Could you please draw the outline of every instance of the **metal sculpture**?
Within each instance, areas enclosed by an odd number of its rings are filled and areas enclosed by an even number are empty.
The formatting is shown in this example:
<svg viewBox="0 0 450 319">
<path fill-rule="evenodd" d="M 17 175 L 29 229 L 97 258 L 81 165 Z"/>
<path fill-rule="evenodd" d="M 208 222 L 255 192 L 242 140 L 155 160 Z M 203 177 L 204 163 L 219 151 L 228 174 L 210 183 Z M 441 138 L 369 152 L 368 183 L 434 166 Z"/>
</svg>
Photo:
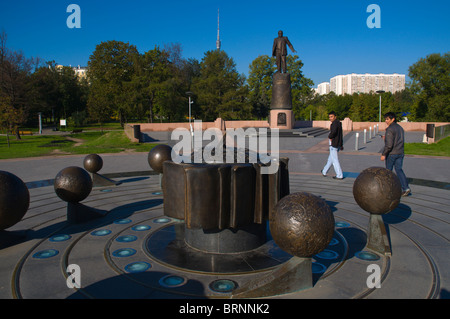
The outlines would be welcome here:
<svg viewBox="0 0 450 319">
<path fill-rule="evenodd" d="M 68 203 L 67 210 L 67 221 L 70 223 L 83 223 L 98 218 L 103 217 L 107 212 L 102 210 L 98 210 L 79 203 L 88 197 L 92 190 L 93 184 L 91 177 L 87 171 L 79 167 L 71 166 L 73 167 L 68 167 L 60 171 L 55 177 L 54 184 L 55 193 L 59 198 Z"/>
<path fill-rule="evenodd" d="M 91 173 L 91 177 L 93 182 L 93 187 L 99 187 L 106 186 L 119 185 L 122 183 L 110 179 L 102 175 L 97 173 L 103 166 L 103 160 L 99 155 L 95 154 L 91 154 L 86 156 L 83 162 L 84 167 L 87 171 Z"/>
<path fill-rule="evenodd" d="M 397 176 L 391 171 L 382 167 L 371 167 L 362 171 L 356 179 L 353 185 L 353 194 L 356 202 L 362 209 L 370 213 L 370 218 L 369 222 L 367 248 L 371 249 L 382 254 L 388 255 L 392 254 L 386 228 L 382 219 L 382 215 L 390 212 L 396 208 L 400 202 L 402 191 L 400 182 Z"/>
<path fill-rule="evenodd" d="M 292 292 L 310 288 L 313 284 L 312 275 L 312 256 L 317 254 L 327 247 L 333 236 L 335 224 L 333 213 L 327 203 L 319 197 L 304 192 L 288 195 L 280 200 L 272 211 L 270 217 L 270 231 L 275 242 L 280 248 L 295 256 L 288 261 L 267 275 L 249 282 L 233 292 L 233 298 L 246 298 L 263 297 Z"/>
<path fill-rule="evenodd" d="M 163 172 L 163 163 L 168 160 L 171 160 L 171 156 L 172 148 L 167 145 L 161 144 L 156 146 L 151 149 L 148 155 L 148 162 L 151 168 L 156 172 L 162 174 Z"/>
<path fill-rule="evenodd" d="M 20 178 L 13 174 L 5 171 L 0 171 L 0 231 L 7 229 L 18 223 L 26 213 L 29 207 L 30 200 L 30 196 L 28 188 Z"/>
</svg>

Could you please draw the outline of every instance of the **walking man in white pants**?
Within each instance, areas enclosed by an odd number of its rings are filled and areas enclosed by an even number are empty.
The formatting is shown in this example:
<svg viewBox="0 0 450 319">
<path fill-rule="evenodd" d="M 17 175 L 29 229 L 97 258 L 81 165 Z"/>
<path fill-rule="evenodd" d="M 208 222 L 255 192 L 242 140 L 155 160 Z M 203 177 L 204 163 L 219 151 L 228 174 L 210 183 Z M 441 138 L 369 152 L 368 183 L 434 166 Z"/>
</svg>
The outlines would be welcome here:
<svg viewBox="0 0 450 319">
<path fill-rule="evenodd" d="M 330 128 L 330 132 L 328 136 L 329 140 L 329 155 L 328 160 L 325 166 L 321 172 L 325 178 L 328 171 L 332 165 L 336 174 L 333 178 L 339 180 L 343 180 L 343 173 L 339 161 L 338 156 L 338 152 L 343 149 L 343 133 L 342 126 L 341 122 L 337 118 L 336 113 L 333 111 L 328 114 L 329 116 L 329 120 L 332 122 Z"/>
</svg>

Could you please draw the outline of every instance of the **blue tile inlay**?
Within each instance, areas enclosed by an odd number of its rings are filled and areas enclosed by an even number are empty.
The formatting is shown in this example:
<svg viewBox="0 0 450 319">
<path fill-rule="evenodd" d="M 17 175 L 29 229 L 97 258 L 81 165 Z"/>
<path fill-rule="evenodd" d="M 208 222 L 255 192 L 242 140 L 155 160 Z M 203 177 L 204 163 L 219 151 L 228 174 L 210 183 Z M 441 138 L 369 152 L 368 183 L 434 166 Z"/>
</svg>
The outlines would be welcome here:
<svg viewBox="0 0 450 319">
<path fill-rule="evenodd" d="M 338 258 L 339 255 L 336 252 L 329 250 L 326 249 L 322 251 L 315 255 L 315 257 L 323 259 L 334 259 Z"/>
<path fill-rule="evenodd" d="M 120 236 L 117 238 L 116 239 L 117 242 L 132 242 L 137 240 L 137 237 L 133 235 L 123 235 L 125 236 Z"/>
<path fill-rule="evenodd" d="M 101 229 L 103 230 L 98 230 L 91 233 L 91 235 L 96 236 L 105 236 L 111 233 L 111 230 L 105 229 Z"/>
<path fill-rule="evenodd" d="M 70 239 L 71 237 L 70 235 L 64 234 L 58 234 L 60 235 L 51 236 L 53 237 L 49 238 L 49 241 L 54 242 L 62 242 Z"/>
<path fill-rule="evenodd" d="M 128 257 L 134 255 L 136 252 L 136 250 L 129 248 L 122 248 L 124 249 L 119 249 L 113 252 L 112 255 L 116 257 Z"/>
<path fill-rule="evenodd" d="M 350 226 L 350 224 L 346 222 L 336 222 L 335 225 L 336 227 L 345 228 Z"/>
<path fill-rule="evenodd" d="M 130 273 L 136 273 L 143 272 L 151 268 L 151 265 L 149 263 L 143 262 L 135 262 L 125 266 L 124 270 Z"/>
<path fill-rule="evenodd" d="M 59 251 L 54 249 L 46 249 L 48 250 L 43 250 L 38 252 L 33 255 L 33 258 L 42 259 L 50 258 L 55 256 L 58 255 Z"/>
<path fill-rule="evenodd" d="M 360 259 L 370 261 L 375 261 L 380 259 L 380 258 L 377 254 L 367 251 L 360 251 L 356 253 L 355 252 L 355 256 Z"/>
<path fill-rule="evenodd" d="M 135 231 L 143 231 L 151 229 L 151 227 L 147 225 L 138 225 L 131 228 L 131 229 Z"/>
<path fill-rule="evenodd" d="M 171 288 L 179 287 L 185 284 L 188 281 L 184 278 L 179 276 L 173 275 L 168 275 L 163 277 L 159 280 L 159 284 L 164 287 Z"/>
<path fill-rule="evenodd" d="M 220 280 L 216 280 L 210 283 L 209 288 L 213 291 L 223 293 L 228 293 L 232 291 L 238 287 L 237 283 L 231 280 L 225 279 L 218 279 Z"/>
<path fill-rule="evenodd" d="M 118 219 L 120 220 L 116 220 L 115 219 L 114 224 L 126 224 L 131 223 L 132 220 L 130 219 Z"/>
<path fill-rule="evenodd" d="M 322 264 L 317 262 L 313 262 L 312 265 L 312 273 L 324 273 L 326 269 L 326 267 Z"/>
<path fill-rule="evenodd" d="M 155 223 L 167 223 L 171 221 L 171 219 L 167 218 L 158 218 L 153 221 Z"/>
</svg>

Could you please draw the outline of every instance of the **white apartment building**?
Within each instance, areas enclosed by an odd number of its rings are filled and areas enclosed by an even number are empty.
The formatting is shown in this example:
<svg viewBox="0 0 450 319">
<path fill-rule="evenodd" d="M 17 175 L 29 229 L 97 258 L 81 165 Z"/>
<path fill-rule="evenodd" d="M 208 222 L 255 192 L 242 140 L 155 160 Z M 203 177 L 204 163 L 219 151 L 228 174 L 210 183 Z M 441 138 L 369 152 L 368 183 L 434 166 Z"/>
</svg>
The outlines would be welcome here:
<svg viewBox="0 0 450 319">
<path fill-rule="evenodd" d="M 330 93 L 330 83 L 328 82 L 323 82 L 318 85 L 317 89 L 315 89 L 316 93 L 320 95 L 322 95 Z"/>
<path fill-rule="evenodd" d="M 358 93 L 367 93 L 374 92 L 381 90 L 388 92 L 394 93 L 405 89 L 405 75 L 396 73 L 392 74 L 359 74 L 351 73 L 353 74 L 339 75 L 330 79 L 330 91 L 335 92 L 336 95 L 340 95 Z"/>
</svg>

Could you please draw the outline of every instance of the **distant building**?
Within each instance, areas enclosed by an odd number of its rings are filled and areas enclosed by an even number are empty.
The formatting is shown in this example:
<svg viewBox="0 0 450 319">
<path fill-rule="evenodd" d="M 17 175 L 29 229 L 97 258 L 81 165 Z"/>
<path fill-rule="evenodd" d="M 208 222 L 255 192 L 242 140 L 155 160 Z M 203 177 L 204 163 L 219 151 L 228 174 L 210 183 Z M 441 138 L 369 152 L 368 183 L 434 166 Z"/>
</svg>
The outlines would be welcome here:
<svg viewBox="0 0 450 319">
<path fill-rule="evenodd" d="M 318 85 L 317 89 L 315 89 L 317 94 L 322 95 L 324 95 L 330 93 L 330 83 L 328 82 L 323 82 Z"/>
<path fill-rule="evenodd" d="M 358 93 L 367 93 L 374 92 L 381 90 L 388 92 L 394 93 L 405 89 L 405 74 L 364 74 L 359 74 L 351 73 L 353 74 L 339 75 L 330 79 L 330 91 L 335 93 L 336 95 L 340 95 Z"/>
<path fill-rule="evenodd" d="M 78 77 L 81 79 L 86 78 L 87 76 L 87 69 L 88 71 L 87 67 L 83 67 L 77 66 L 79 67 L 73 68 L 73 69 Z"/>
<path fill-rule="evenodd" d="M 87 77 L 87 72 L 88 68 L 86 67 L 80 67 L 82 66 L 74 67 L 70 66 L 74 71 L 76 75 L 79 79 L 82 79 Z M 61 65 L 56 65 L 56 69 L 59 70 L 60 70 L 65 66 Z"/>
</svg>

